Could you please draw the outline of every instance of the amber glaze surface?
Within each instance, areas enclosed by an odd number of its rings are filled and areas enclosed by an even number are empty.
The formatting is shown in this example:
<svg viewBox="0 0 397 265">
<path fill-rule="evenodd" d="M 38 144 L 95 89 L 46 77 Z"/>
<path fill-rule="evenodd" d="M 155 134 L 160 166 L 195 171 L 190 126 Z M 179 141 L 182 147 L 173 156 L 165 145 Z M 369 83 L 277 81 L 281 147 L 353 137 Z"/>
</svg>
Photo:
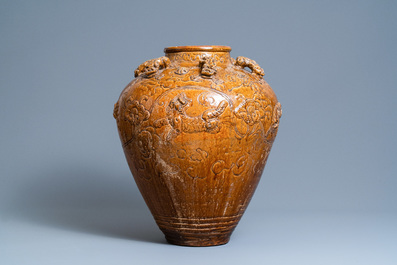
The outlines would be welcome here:
<svg viewBox="0 0 397 265">
<path fill-rule="evenodd" d="M 231 49 L 226 46 L 181 46 L 165 48 L 165 56 L 145 62 L 135 70 L 135 79 L 124 89 L 114 108 L 114 115 L 127 161 L 138 187 L 156 222 L 170 243 L 188 246 L 209 246 L 225 244 L 242 216 L 257 186 L 274 140 L 276 136 L 281 115 L 281 106 L 273 91 L 263 78 L 264 72 L 254 61 L 244 57 L 231 58 L 229 53 Z"/>
</svg>

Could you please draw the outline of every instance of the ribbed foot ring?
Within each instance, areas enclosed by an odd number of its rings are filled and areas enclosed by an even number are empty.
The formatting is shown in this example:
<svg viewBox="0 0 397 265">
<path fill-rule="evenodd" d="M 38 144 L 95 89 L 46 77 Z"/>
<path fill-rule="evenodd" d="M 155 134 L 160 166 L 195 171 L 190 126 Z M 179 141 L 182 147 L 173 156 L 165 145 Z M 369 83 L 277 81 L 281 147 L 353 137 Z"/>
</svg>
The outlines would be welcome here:
<svg viewBox="0 0 397 265">
<path fill-rule="evenodd" d="M 186 218 L 164 217 L 155 217 L 156 221 L 169 243 L 184 246 L 213 246 L 227 244 L 232 233 L 241 217 L 241 215 L 240 216 L 208 218 Z"/>
</svg>

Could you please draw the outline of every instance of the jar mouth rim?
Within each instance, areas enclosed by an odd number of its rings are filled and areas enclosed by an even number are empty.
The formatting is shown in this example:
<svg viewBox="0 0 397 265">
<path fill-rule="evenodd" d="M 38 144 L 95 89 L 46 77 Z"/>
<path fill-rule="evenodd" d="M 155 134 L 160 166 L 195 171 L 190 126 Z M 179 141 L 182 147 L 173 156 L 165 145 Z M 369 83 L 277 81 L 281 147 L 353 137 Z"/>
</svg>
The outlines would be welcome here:
<svg viewBox="0 0 397 265">
<path fill-rule="evenodd" d="M 186 52 L 195 52 L 199 51 L 208 52 L 229 52 L 231 51 L 231 47 L 227 46 L 209 45 L 205 45 L 203 46 L 178 46 L 166 47 L 164 50 L 165 53 L 169 53 Z"/>
</svg>

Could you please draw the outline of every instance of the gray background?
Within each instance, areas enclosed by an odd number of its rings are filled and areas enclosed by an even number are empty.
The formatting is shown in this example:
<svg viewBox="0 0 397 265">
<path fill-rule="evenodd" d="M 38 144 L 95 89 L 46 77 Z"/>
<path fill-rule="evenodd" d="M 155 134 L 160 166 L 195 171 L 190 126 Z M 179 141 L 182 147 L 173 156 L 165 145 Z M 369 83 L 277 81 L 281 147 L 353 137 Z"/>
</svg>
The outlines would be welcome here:
<svg viewBox="0 0 397 265">
<path fill-rule="evenodd" d="M 397 264 L 397 182 L 396 178 L 397 80 L 397 1 L 167 1 L 0 1 L 0 8 L 0 228 L 0 264 L 306 264 Z M 232 47 L 232 57 L 245 56 L 255 60 L 265 69 L 266 77 L 284 107 L 279 132 L 262 179 L 251 204 L 228 245 L 209 248 L 190 248 L 168 245 L 155 224 L 135 185 L 122 152 L 112 111 L 120 92 L 133 77 L 133 69 L 146 60 L 162 56 L 164 47 L 177 45 L 228 45 Z"/>
</svg>

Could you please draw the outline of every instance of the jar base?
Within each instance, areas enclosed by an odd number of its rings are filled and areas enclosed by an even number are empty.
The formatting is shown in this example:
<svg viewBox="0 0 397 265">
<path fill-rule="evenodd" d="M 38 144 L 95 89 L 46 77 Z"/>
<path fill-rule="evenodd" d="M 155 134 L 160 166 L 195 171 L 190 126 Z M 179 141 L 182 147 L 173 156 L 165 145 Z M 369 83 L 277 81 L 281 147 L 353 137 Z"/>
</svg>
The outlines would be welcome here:
<svg viewBox="0 0 397 265">
<path fill-rule="evenodd" d="M 164 234 L 167 241 L 172 244 L 184 246 L 212 246 L 223 245 L 229 242 L 230 237 L 242 215 L 240 213 L 239 215 L 223 217 L 209 217 L 193 218 L 171 217 L 161 217 L 157 216 L 155 219 L 160 229 Z"/>
<path fill-rule="evenodd" d="M 230 239 L 230 234 L 207 235 L 203 234 L 204 235 L 190 235 L 192 236 L 181 235 L 177 233 L 173 233 L 175 234 L 169 234 L 165 236 L 166 239 L 168 243 L 181 246 L 200 247 L 206 247 L 223 245 L 228 243 Z"/>
</svg>

